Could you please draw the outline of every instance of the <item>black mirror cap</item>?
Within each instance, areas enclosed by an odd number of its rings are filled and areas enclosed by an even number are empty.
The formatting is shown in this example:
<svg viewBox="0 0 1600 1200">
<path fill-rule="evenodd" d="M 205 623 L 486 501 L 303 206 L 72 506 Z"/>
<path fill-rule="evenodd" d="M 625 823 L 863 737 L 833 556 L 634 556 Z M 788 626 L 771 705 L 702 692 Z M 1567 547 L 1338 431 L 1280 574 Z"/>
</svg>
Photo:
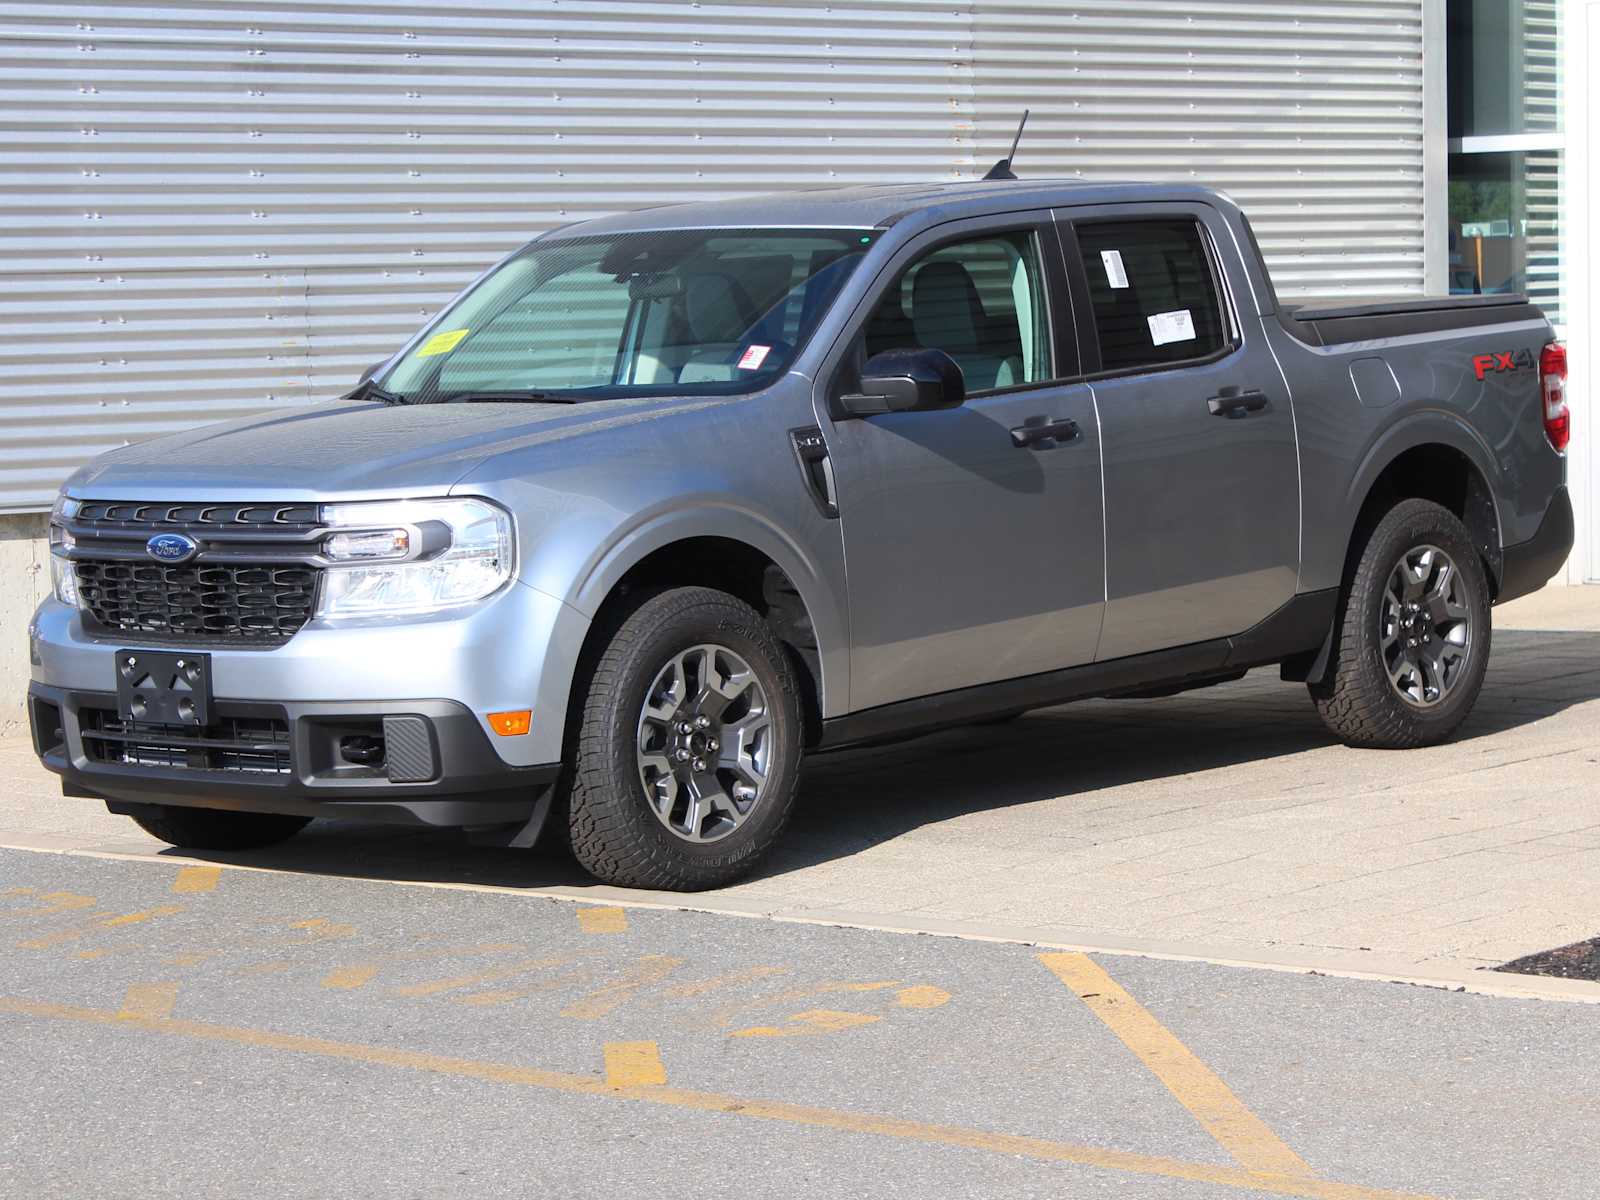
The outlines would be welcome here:
<svg viewBox="0 0 1600 1200">
<path fill-rule="evenodd" d="M 950 355 L 939 349 L 916 348 L 885 351 L 872 356 L 862 368 L 860 393 L 841 396 L 840 402 L 851 415 L 863 416 L 894 412 L 929 411 L 953 408 L 962 404 L 965 398 L 964 377 L 960 367 Z"/>
<path fill-rule="evenodd" d="M 358 380 L 358 385 L 366 382 L 373 377 L 383 368 L 387 365 L 389 360 L 385 359 L 371 365 L 363 372 Z"/>
</svg>

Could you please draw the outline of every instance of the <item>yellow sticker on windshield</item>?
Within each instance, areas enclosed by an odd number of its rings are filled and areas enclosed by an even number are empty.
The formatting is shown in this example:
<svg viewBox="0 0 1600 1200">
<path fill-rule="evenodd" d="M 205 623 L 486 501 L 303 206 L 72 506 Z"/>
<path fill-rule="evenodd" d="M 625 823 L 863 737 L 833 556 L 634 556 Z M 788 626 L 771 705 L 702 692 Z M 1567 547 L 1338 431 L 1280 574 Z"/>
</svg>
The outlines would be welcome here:
<svg viewBox="0 0 1600 1200">
<path fill-rule="evenodd" d="M 428 339 L 416 352 L 416 357 L 427 357 L 447 353 L 453 350 L 470 332 L 464 328 L 445 332 L 437 333 Z"/>
</svg>

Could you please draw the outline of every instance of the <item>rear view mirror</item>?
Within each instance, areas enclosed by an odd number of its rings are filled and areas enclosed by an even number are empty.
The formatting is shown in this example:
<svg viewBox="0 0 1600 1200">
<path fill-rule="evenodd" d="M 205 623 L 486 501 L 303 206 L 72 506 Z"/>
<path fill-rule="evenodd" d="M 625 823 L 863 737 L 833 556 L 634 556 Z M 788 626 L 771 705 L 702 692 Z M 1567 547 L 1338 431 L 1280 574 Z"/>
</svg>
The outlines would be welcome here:
<svg viewBox="0 0 1600 1200">
<path fill-rule="evenodd" d="M 661 274 L 636 276 L 629 281 L 629 299 L 634 302 L 672 299 L 683 292 L 682 278 L 675 274 Z"/>
<path fill-rule="evenodd" d="M 959 366 L 950 355 L 938 349 L 902 349 L 881 352 L 869 359 L 862 369 L 860 392 L 841 396 L 840 403 L 851 415 L 864 416 L 893 412 L 928 411 L 952 408 L 961 405 L 965 398 L 964 376 Z"/>
</svg>

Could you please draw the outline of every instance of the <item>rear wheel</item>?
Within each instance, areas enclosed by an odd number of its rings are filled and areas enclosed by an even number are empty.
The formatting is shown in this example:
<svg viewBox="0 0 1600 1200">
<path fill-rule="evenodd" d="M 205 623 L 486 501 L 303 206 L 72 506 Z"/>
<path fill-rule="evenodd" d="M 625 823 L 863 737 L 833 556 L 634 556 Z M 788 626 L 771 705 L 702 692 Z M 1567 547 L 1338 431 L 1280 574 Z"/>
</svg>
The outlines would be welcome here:
<svg viewBox="0 0 1600 1200">
<path fill-rule="evenodd" d="M 571 846 L 578 861 L 597 878 L 623 886 L 689 891 L 726 885 L 748 873 L 779 838 L 794 803 L 800 757 L 802 720 L 799 690 L 784 648 L 757 611 L 730 595 L 704 588 L 675 588 L 647 597 L 617 626 L 592 673 L 577 730 L 566 807 Z"/>
<path fill-rule="evenodd" d="M 1462 523 L 1442 505 L 1411 498 L 1396 505 L 1373 528 L 1343 592 L 1328 672 L 1324 680 L 1309 687 L 1323 722 L 1348 745 L 1375 748 L 1412 748 L 1446 741 L 1472 709 L 1484 679 L 1491 640 L 1489 587 L 1484 567 Z"/>
<path fill-rule="evenodd" d="M 149 834 L 178 848 L 212 850 L 249 850 L 274 844 L 294 836 L 310 822 L 308 817 L 230 811 L 170 806 L 162 807 L 133 816 L 133 820 Z"/>
</svg>

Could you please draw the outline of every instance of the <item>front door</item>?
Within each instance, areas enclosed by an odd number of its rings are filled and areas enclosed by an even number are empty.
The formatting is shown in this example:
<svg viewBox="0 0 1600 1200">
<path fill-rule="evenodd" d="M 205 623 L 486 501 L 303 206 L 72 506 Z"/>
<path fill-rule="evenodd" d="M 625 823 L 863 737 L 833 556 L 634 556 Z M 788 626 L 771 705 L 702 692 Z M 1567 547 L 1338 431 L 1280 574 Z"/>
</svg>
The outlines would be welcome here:
<svg viewBox="0 0 1600 1200">
<path fill-rule="evenodd" d="M 1107 604 L 1098 657 L 1103 660 L 1245 632 L 1291 598 L 1297 588 L 1299 556 L 1299 474 L 1294 417 L 1286 386 L 1259 328 L 1250 328 L 1232 311 L 1224 278 L 1242 279 L 1241 265 L 1208 223 L 1219 219 L 1207 206 L 1165 206 L 1149 211 L 1064 212 L 1063 241 L 1088 320 L 1079 323 L 1103 437 L 1107 552 Z"/>
<path fill-rule="evenodd" d="M 1063 311 L 1059 246 L 1046 213 L 1037 223 L 964 222 L 958 235 L 948 231 L 911 243 L 885 272 L 889 281 L 864 315 L 834 385 L 835 393 L 851 386 L 851 365 L 885 349 L 942 348 L 962 367 L 969 398 L 957 409 L 832 420 L 829 435 L 845 549 L 852 641 L 851 706 L 854 710 L 1093 661 L 1104 596 L 1099 444 L 1092 395 L 1078 375 L 1070 313 Z M 1039 438 L 1022 431 L 1048 423 L 1056 424 L 1057 436 Z"/>
</svg>

